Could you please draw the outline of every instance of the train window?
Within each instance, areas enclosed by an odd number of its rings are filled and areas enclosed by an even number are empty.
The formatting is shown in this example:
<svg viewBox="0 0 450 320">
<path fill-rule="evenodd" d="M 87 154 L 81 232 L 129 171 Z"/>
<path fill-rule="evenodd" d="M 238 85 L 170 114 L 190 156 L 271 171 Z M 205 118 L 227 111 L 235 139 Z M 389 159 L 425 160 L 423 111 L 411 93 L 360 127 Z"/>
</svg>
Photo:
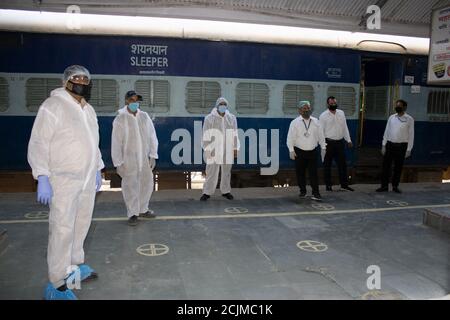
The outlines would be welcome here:
<svg viewBox="0 0 450 320">
<path fill-rule="evenodd" d="M 386 115 L 388 108 L 388 87 L 369 87 L 366 89 L 365 106 L 365 113 L 367 117 L 378 116 L 382 117 L 386 117 Z"/>
<path fill-rule="evenodd" d="M 62 86 L 62 82 L 60 78 L 29 78 L 26 82 L 26 108 L 31 112 L 37 112 L 40 106 L 50 95 L 51 91 Z"/>
<path fill-rule="evenodd" d="M 337 100 L 339 108 L 345 112 L 347 116 L 353 115 L 356 110 L 356 92 L 353 87 L 341 86 L 329 86 L 327 96 L 334 96 Z"/>
<path fill-rule="evenodd" d="M 269 106 L 269 89 L 267 85 L 263 83 L 239 83 L 236 88 L 236 110 L 241 114 L 262 114 L 267 113 Z"/>
<path fill-rule="evenodd" d="M 92 79 L 92 84 L 91 97 L 89 102 L 96 111 L 100 113 L 109 113 L 114 112 L 118 109 L 119 105 L 119 87 L 117 81 L 112 79 Z"/>
<path fill-rule="evenodd" d="M 214 105 L 216 101 L 221 95 L 221 88 L 219 82 L 203 81 L 188 81 L 186 88 L 186 110 L 191 113 L 209 113 Z"/>
<path fill-rule="evenodd" d="M 311 108 L 314 109 L 314 90 L 312 86 L 308 85 L 300 85 L 288 84 L 284 86 L 283 93 L 283 110 L 285 114 L 298 114 L 298 105 L 299 101 L 304 100 L 308 100 L 311 104 Z"/>
<path fill-rule="evenodd" d="M 449 90 L 433 90 L 429 92 L 428 97 L 427 113 L 428 113 L 430 120 L 435 121 L 450 121 L 450 94 Z"/>
<path fill-rule="evenodd" d="M 162 80 L 138 80 L 135 84 L 135 89 L 138 94 L 142 95 L 144 101 L 140 102 L 140 108 L 145 111 L 149 111 L 153 113 L 164 113 L 169 111 L 170 101 L 170 85 L 168 81 Z"/>
<path fill-rule="evenodd" d="M 0 77 L 0 112 L 3 112 L 7 110 L 9 105 L 9 88 L 7 80 L 4 78 Z"/>
</svg>

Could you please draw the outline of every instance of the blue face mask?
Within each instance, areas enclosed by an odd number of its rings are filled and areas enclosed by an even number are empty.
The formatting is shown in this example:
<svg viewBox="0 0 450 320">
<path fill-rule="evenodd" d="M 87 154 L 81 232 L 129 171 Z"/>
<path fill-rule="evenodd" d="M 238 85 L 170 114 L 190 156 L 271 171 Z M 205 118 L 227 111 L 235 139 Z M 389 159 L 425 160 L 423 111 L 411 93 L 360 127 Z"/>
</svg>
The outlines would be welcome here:
<svg viewBox="0 0 450 320">
<path fill-rule="evenodd" d="M 225 105 L 219 105 L 218 107 L 218 111 L 221 113 L 225 113 L 227 110 L 227 106 Z"/>
<path fill-rule="evenodd" d="M 129 110 L 132 112 L 136 112 L 139 107 L 139 103 L 137 102 L 132 102 L 134 103 L 130 103 L 128 106 Z"/>
</svg>

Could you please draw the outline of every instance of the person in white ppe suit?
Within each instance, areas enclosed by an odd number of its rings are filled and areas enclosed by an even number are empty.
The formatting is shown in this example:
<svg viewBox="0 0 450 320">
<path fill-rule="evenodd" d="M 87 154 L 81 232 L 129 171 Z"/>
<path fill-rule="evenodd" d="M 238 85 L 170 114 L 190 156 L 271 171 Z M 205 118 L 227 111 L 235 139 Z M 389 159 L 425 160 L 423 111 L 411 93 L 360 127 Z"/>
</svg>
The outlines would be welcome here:
<svg viewBox="0 0 450 320">
<path fill-rule="evenodd" d="M 50 205 L 49 220 L 49 235 L 47 257 L 50 283 L 46 286 L 45 299 L 66 299 L 75 300 L 76 296 L 70 288 L 75 275 L 82 281 L 98 277 L 93 269 L 84 263 L 85 257 L 83 247 L 91 222 L 93 212 L 95 196 L 101 185 L 101 170 L 104 166 L 99 148 L 99 129 L 95 111 L 88 102 L 92 83 L 89 71 L 82 66 L 75 65 L 65 68 L 62 88 L 55 89 L 39 108 L 32 130 L 28 148 L 28 161 L 32 169 L 33 177 L 38 180 L 38 202 Z"/>
<path fill-rule="evenodd" d="M 221 97 L 216 101 L 215 108 L 205 117 L 203 129 L 202 147 L 204 150 L 206 165 L 206 179 L 203 189 L 203 193 L 200 199 L 202 201 L 208 200 L 214 193 L 218 183 L 219 171 L 221 171 L 220 189 L 223 197 L 229 200 L 233 199 L 231 192 L 231 168 L 240 146 L 237 129 L 237 121 L 235 116 L 228 111 L 228 102 L 225 98 Z"/>
<path fill-rule="evenodd" d="M 126 206 L 129 225 L 135 226 L 138 221 L 138 217 L 151 218 L 155 217 L 149 210 L 149 203 L 154 187 L 153 171 L 158 154 L 158 141 L 153 122 L 147 113 L 139 109 L 139 100 L 143 99 L 133 91 L 128 91 L 125 97 L 126 106 L 120 109 L 113 123 L 111 151 L 113 163 L 122 179 L 122 193 Z"/>
</svg>

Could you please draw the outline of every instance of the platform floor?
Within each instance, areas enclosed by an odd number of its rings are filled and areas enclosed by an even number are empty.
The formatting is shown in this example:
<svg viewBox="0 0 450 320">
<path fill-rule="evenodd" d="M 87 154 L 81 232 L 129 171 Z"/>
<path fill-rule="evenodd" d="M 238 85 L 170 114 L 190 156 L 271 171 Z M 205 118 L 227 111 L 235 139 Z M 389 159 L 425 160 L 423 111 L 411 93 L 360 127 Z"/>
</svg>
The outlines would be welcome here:
<svg viewBox="0 0 450 320">
<path fill-rule="evenodd" d="M 150 205 L 158 218 L 141 222 L 135 227 L 127 226 L 124 203 L 120 192 L 101 192 L 97 197 L 94 218 L 85 246 L 87 261 L 99 273 L 100 279 L 82 285 L 82 290 L 75 292 L 80 299 L 425 299 L 440 298 L 450 293 L 450 236 L 422 224 L 422 216 L 425 208 L 450 208 L 450 184 L 402 184 L 403 194 L 388 193 L 376 194 L 376 185 L 355 185 L 356 192 L 322 192 L 324 202 L 316 203 L 308 199 L 300 199 L 296 188 L 261 188 L 233 189 L 236 200 L 230 201 L 222 198 L 219 192 L 206 203 L 198 201 L 201 190 L 175 190 L 155 192 Z M 46 249 L 48 233 L 47 208 L 35 202 L 35 194 L 22 193 L 18 194 L 0 194 L 0 229 L 7 229 L 7 247 L 0 255 L 0 299 L 41 299 L 47 280 Z M 381 286 L 380 290 L 367 288 L 367 268 L 372 265 L 379 266 L 381 275 Z"/>
</svg>

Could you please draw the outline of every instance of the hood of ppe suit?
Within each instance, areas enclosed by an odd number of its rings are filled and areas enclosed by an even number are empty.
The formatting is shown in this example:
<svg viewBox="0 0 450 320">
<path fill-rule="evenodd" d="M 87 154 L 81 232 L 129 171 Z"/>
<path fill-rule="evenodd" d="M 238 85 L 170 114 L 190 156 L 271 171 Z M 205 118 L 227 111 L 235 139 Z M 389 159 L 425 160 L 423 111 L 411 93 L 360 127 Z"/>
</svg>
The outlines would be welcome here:
<svg viewBox="0 0 450 320">
<path fill-rule="evenodd" d="M 50 97 L 46 99 L 40 107 L 33 126 L 28 148 L 28 158 L 35 180 L 40 175 L 52 176 L 57 175 L 70 177 L 74 180 L 86 180 L 104 167 L 99 148 L 99 129 L 96 114 L 93 108 L 87 103 L 82 109 L 80 105 L 64 88 L 59 88 L 52 91 Z"/>
<path fill-rule="evenodd" d="M 148 164 L 148 158 L 158 158 L 158 142 L 153 122 L 147 113 L 139 110 L 134 116 L 127 111 L 126 106 L 120 110 L 113 123 L 113 128 L 111 146 L 111 152 L 113 163 L 115 167 L 121 167 L 122 174 L 131 174 L 142 170 L 142 166 Z"/>
<path fill-rule="evenodd" d="M 215 105 L 216 109 L 219 105 L 220 104 L 224 102 L 226 103 L 227 107 L 229 106 L 228 101 L 223 97 L 221 97 L 217 99 Z"/>
</svg>

